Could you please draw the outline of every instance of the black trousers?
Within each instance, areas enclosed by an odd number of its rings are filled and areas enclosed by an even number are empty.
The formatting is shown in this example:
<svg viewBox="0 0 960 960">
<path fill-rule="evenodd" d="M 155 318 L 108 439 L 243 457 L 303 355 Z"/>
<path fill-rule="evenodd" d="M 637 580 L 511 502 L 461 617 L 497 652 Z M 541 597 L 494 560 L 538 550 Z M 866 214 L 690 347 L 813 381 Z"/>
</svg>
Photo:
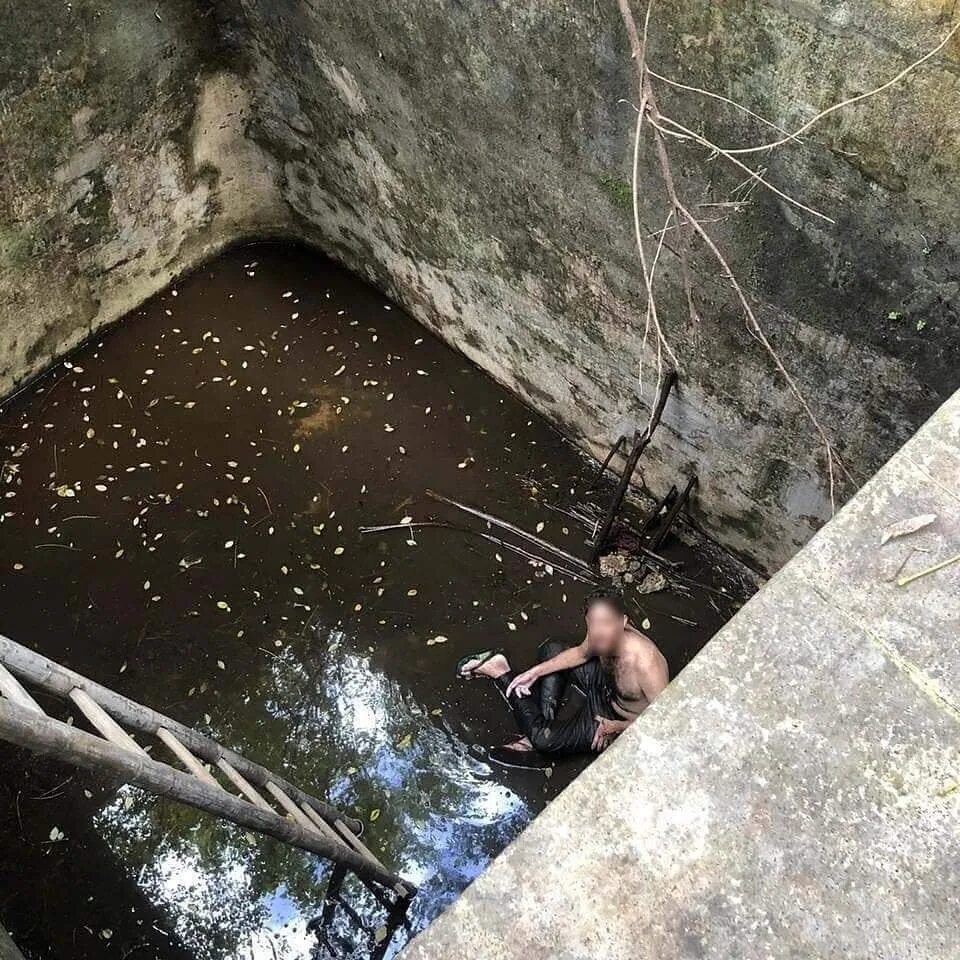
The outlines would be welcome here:
<svg viewBox="0 0 960 960">
<path fill-rule="evenodd" d="M 536 750 L 551 754 L 570 754 L 590 752 L 597 725 L 596 716 L 602 716 L 614 719 L 616 715 L 612 708 L 613 687 L 598 658 L 593 658 L 586 663 L 572 669 L 551 674 L 538 681 L 528 697 L 519 697 L 514 693 L 507 697 L 505 691 L 516 674 L 513 670 L 496 679 L 495 683 L 511 709 L 519 729 Z M 572 683 L 582 693 L 582 700 L 575 710 L 565 712 L 562 718 L 558 716 L 567 688 Z M 572 645 L 556 642 L 542 644 L 538 652 L 540 662 L 544 662 Z"/>
</svg>

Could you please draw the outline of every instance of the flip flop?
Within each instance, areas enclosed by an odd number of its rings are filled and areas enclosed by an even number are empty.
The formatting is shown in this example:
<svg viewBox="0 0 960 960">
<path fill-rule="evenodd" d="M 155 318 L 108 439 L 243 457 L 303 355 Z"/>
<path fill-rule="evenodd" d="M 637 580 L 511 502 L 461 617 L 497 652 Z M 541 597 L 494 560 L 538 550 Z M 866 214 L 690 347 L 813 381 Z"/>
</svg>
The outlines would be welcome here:
<svg viewBox="0 0 960 960">
<path fill-rule="evenodd" d="M 488 750 L 487 755 L 488 760 L 501 766 L 510 768 L 542 771 L 553 766 L 554 762 L 545 755 L 535 750 L 518 750 L 503 746 Z"/>
<path fill-rule="evenodd" d="M 469 654 L 461 658 L 458 662 L 455 669 L 455 674 L 458 679 L 467 680 L 472 680 L 477 670 L 494 657 L 503 652 L 501 648 L 497 648 Z M 464 666 L 474 660 L 480 661 L 465 674 L 463 671 Z"/>
</svg>

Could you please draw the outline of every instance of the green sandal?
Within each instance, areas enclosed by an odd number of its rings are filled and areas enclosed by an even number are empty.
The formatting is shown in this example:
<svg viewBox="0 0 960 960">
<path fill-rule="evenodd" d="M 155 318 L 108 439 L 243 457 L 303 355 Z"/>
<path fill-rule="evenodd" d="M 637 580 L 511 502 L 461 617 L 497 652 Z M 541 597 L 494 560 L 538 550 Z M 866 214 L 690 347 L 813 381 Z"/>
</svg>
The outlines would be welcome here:
<svg viewBox="0 0 960 960">
<path fill-rule="evenodd" d="M 503 652 L 502 648 L 498 648 L 469 654 L 461 658 L 456 665 L 455 674 L 458 679 L 468 680 L 472 680 L 477 670 L 496 656 Z M 464 672 L 465 665 L 475 660 L 479 661 L 476 665 L 470 668 L 469 672 Z"/>
</svg>

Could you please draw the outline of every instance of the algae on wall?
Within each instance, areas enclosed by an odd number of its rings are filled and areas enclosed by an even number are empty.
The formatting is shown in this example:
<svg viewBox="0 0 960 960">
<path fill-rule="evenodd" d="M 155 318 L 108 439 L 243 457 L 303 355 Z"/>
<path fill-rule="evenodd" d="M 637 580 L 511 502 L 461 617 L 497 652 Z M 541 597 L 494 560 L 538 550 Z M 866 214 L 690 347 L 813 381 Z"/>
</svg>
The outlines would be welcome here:
<svg viewBox="0 0 960 960">
<path fill-rule="evenodd" d="M 241 0 L 249 25 L 250 62 L 259 105 L 253 136 L 284 163 L 283 189 L 302 233 L 388 291 L 433 329 L 543 412 L 594 453 L 646 419 L 653 379 L 642 398 L 638 386 L 645 301 L 633 237 L 630 185 L 635 82 L 617 4 L 444 2 L 417 0 L 401 5 Z M 809 134 L 809 144 L 758 157 L 769 178 L 837 220 L 833 225 L 810 217 L 762 189 L 735 190 L 747 176 L 695 146 L 672 144 L 675 172 L 689 202 L 747 201 L 705 217 L 756 306 L 758 317 L 838 446 L 851 474 L 843 495 L 868 476 L 957 385 L 957 250 L 954 224 L 960 219 L 957 41 L 888 95 L 835 115 Z M 661 312 L 682 363 L 680 399 L 669 404 L 643 479 L 658 494 L 687 470 L 700 473 L 695 517 L 720 540 L 765 569 L 776 569 L 830 514 L 821 441 L 763 350 L 750 335 L 726 280 L 698 243 L 690 253 L 701 321 L 689 321 L 673 255 L 661 258 Z M 935 44 L 949 27 L 949 3 L 930 3 L 921 9 L 871 0 L 834 5 L 666 0 L 654 7 L 650 59 L 658 70 L 691 86 L 709 87 L 790 128 L 830 103 L 880 84 Z M 725 146 L 763 142 L 770 130 L 715 101 L 663 87 L 661 108 Z M 641 219 L 650 236 L 662 227 L 668 206 L 651 149 L 641 155 Z"/>
<path fill-rule="evenodd" d="M 18 27 L 0 40 L 0 392 L 7 390 L 220 246 L 238 238 L 280 234 L 315 243 L 376 284 L 594 453 L 646 420 L 653 383 L 640 393 L 644 302 L 634 242 L 630 191 L 634 76 L 616 4 L 412 0 L 403 4 L 285 0 L 170 0 L 157 8 L 127 0 L 38 2 L 16 11 Z M 688 143 L 671 146 L 683 196 L 699 204 L 743 200 L 707 218 L 771 338 L 836 442 L 856 484 L 870 474 L 956 386 L 960 145 L 957 40 L 889 94 L 831 116 L 800 145 L 760 156 L 767 177 L 837 221 L 816 221 L 760 188 L 737 190 L 745 175 Z M 643 483 L 659 494 L 683 472 L 700 473 L 694 517 L 723 543 L 768 571 L 786 560 L 830 514 L 821 445 L 784 382 L 748 331 L 727 282 L 696 243 L 690 254 L 700 321 L 690 321 L 670 246 L 658 265 L 663 320 L 682 363 L 680 389 L 645 460 Z M 953 4 L 930 0 L 919 7 L 881 0 L 784 4 L 770 0 L 665 0 L 655 7 L 649 59 L 664 74 L 729 97 L 791 128 L 828 103 L 870 88 L 900 70 L 947 31 Z M 661 106 L 679 121 L 727 146 L 756 142 L 767 130 L 715 101 L 664 89 Z M 667 203 L 651 152 L 641 154 L 641 215 L 651 236 L 663 226 Z"/>
<path fill-rule="evenodd" d="M 226 84 L 217 60 L 220 24 L 207 5 L 178 0 L 156 5 L 127 0 L 56 2 L 44 0 L 14 6 L 6 0 L 9 11 L 0 35 L 0 396 L 35 373 L 100 326 L 131 310 L 171 278 L 250 227 L 238 213 L 252 184 L 234 178 L 224 187 L 221 158 L 205 147 L 211 138 L 220 144 L 226 163 L 237 155 L 223 131 L 243 139 L 236 118 L 244 111 L 244 90 L 235 78 Z M 257 193 L 257 220 L 275 213 L 262 194 Z M 205 102 L 217 112 L 214 119 L 202 112 Z"/>
</svg>

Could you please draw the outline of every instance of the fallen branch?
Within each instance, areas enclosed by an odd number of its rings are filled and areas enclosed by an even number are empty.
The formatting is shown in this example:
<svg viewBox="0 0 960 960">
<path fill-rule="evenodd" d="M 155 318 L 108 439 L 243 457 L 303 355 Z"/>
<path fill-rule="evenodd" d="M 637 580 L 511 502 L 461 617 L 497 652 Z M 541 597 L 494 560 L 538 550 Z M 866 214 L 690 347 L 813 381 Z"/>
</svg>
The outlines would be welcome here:
<svg viewBox="0 0 960 960">
<path fill-rule="evenodd" d="M 586 572 L 579 573 L 528 551 L 516 545 L 488 533 L 457 525 L 439 521 L 423 521 L 401 524 L 393 524 L 359 527 L 359 533 L 367 534 L 413 528 L 426 528 L 447 529 L 482 538 L 502 548 L 578 581 L 589 584 L 594 584 L 597 580 Z"/>
<path fill-rule="evenodd" d="M 656 551 L 663 544 L 673 525 L 687 501 L 698 480 L 697 475 L 692 475 L 680 494 L 673 502 L 663 522 L 650 544 L 650 549 Z"/>
<path fill-rule="evenodd" d="M 509 522 L 468 505 L 428 489 L 424 492 L 432 499 L 454 507 L 479 518 L 492 525 L 509 531 L 517 536 L 553 553 L 567 561 L 589 571 L 591 567 L 584 560 Z"/>
</svg>

